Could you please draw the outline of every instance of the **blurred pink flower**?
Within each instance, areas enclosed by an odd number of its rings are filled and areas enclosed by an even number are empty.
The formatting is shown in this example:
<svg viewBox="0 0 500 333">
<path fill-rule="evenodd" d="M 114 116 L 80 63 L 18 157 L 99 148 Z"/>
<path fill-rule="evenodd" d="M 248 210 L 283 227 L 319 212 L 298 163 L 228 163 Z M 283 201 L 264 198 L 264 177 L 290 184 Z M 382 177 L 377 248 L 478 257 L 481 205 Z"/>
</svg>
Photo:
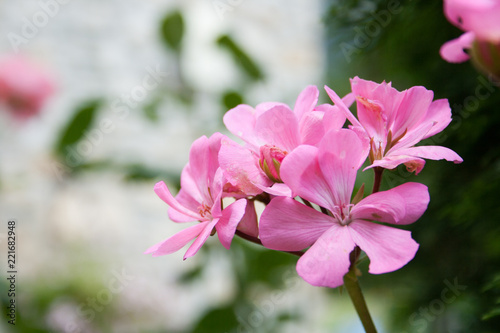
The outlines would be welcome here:
<svg viewBox="0 0 500 333">
<path fill-rule="evenodd" d="M 441 47 L 440 54 L 446 61 L 454 63 L 464 62 L 471 57 L 475 65 L 487 73 L 490 73 L 498 77 L 500 74 L 500 65 L 497 64 L 500 59 L 500 1 L 496 0 L 444 0 L 444 11 L 448 20 L 456 26 L 466 32 L 458 38 L 450 41 L 446 43 Z"/>
<path fill-rule="evenodd" d="M 301 144 L 316 145 L 328 130 L 341 128 L 345 122 L 345 116 L 337 108 L 327 104 L 317 106 L 319 92 L 316 86 L 307 86 L 299 95 L 292 111 L 286 104 L 271 102 L 262 103 L 253 108 L 248 105 L 240 105 L 228 111 L 224 117 L 224 123 L 229 131 L 246 142 L 245 148 L 230 140 L 224 140 L 219 159 L 226 176 L 231 184 L 239 186 L 246 195 L 257 195 L 264 191 L 276 195 L 291 195 L 288 187 L 282 183 L 279 177 L 279 170 L 281 163 L 289 153 Z M 349 95 L 344 101 L 350 105 L 352 101 Z"/>
<path fill-rule="evenodd" d="M 0 101 L 13 116 L 19 119 L 25 119 L 35 115 L 41 110 L 48 98 L 54 92 L 54 87 L 51 78 L 39 68 L 36 67 L 25 59 L 18 56 L 0 59 Z"/>
<path fill-rule="evenodd" d="M 392 169 L 404 163 L 409 171 L 413 171 L 417 174 L 421 171 L 425 163 L 424 159 L 430 159 L 435 160 L 444 159 L 458 163 L 462 162 L 462 158 L 453 151 L 441 146 L 422 146 L 414 147 L 415 144 L 440 132 L 451 122 L 451 111 L 448 101 L 444 99 L 433 101 L 433 92 L 420 86 L 413 87 L 407 90 L 400 92 L 393 88 L 390 83 L 383 82 L 380 84 L 355 77 L 351 82 L 352 92 L 357 102 L 357 119 L 334 91 L 325 86 L 326 91 L 336 105 L 345 113 L 347 118 L 352 124 L 351 128 L 359 134 L 361 139 L 370 143 L 370 165 L 366 168 L 379 167 Z"/>
<path fill-rule="evenodd" d="M 426 210 L 429 200 L 427 186 L 416 183 L 406 183 L 390 190 L 371 194 L 357 203 L 352 203 L 351 198 L 358 169 L 366 159 L 366 151 L 364 144 L 352 130 L 343 129 L 328 132 L 318 147 L 302 145 L 289 154 L 281 166 L 281 177 L 292 190 L 294 196 L 298 196 L 328 210 L 328 214 L 324 214 L 289 197 L 275 197 L 263 212 L 260 222 L 260 235 L 263 245 L 269 248 L 282 251 L 299 251 L 310 247 L 297 263 L 297 272 L 306 281 L 315 286 L 337 287 L 343 284 L 343 276 L 348 272 L 350 265 L 349 253 L 358 245 L 370 258 L 369 273 L 376 274 L 389 272 L 399 269 L 413 258 L 419 246 L 411 237 L 411 232 L 375 223 L 371 221 L 403 225 L 415 222 Z"/>
<path fill-rule="evenodd" d="M 195 141 L 192 146 L 190 152 L 189 162 L 183 170 L 181 176 L 181 189 L 175 199 L 164 182 L 157 183 L 154 189 L 157 195 L 170 206 L 169 211 L 169 216 L 172 221 L 181 222 L 200 221 L 196 225 L 189 227 L 169 238 L 149 248 L 145 253 L 151 253 L 155 256 L 166 255 L 177 251 L 196 238 L 185 254 L 184 259 L 195 255 L 210 235 L 216 231 L 220 241 L 224 247 L 229 248 L 237 227 L 241 221 L 242 228 L 249 232 L 255 232 L 256 226 L 256 215 L 252 210 L 254 205 L 247 205 L 247 199 L 239 199 L 226 207 L 222 207 L 223 190 L 226 183 L 218 163 L 218 156 L 223 135 L 215 132 L 210 138 L 204 136 Z"/>
</svg>

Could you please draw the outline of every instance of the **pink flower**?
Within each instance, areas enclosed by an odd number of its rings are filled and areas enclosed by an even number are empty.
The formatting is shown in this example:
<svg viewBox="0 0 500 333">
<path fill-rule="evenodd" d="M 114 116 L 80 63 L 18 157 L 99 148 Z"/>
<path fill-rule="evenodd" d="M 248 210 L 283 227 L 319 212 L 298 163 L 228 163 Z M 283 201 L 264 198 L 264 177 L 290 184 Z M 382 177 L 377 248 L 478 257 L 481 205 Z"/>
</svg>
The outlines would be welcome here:
<svg viewBox="0 0 500 333">
<path fill-rule="evenodd" d="M 366 158 L 366 150 L 363 143 L 352 130 L 343 129 L 336 131 L 329 131 L 318 147 L 308 146 L 300 146 L 287 156 L 281 167 L 281 177 L 292 190 L 294 195 L 325 208 L 329 214 L 324 214 L 289 197 L 275 197 L 263 212 L 260 222 L 260 235 L 263 245 L 269 248 L 282 251 L 298 251 L 308 248 L 297 264 L 297 272 L 306 281 L 315 286 L 337 287 L 343 284 L 343 276 L 348 272 L 350 265 L 349 255 L 357 245 L 364 251 L 370 259 L 369 273 L 376 274 L 389 272 L 399 269 L 413 258 L 419 246 L 411 237 L 411 232 L 379 224 L 371 221 L 402 225 L 413 223 L 425 212 L 429 201 L 427 186 L 416 183 L 406 183 L 390 190 L 369 195 L 357 203 L 351 202 L 351 198 L 357 171 Z"/>
<path fill-rule="evenodd" d="M 181 189 L 175 199 L 164 182 L 157 183 L 154 189 L 157 195 L 170 206 L 169 213 L 170 219 L 176 222 L 182 222 L 199 221 L 200 223 L 187 228 L 164 241 L 157 244 L 148 249 L 145 253 L 151 253 L 155 256 L 170 254 L 184 247 L 187 243 L 196 238 L 185 254 L 184 259 L 195 255 L 211 234 L 217 233 L 220 241 L 224 247 L 229 248 L 239 222 L 248 233 L 256 233 L 256 217 L 252 203 L 247 205 L 247 199 L 239 199 L 226 207 L 222 207 L 223 190 L 226 183 L 218 163 L 218 155 L 224 135 L 216 133 L 209 138 L 204 136 L 195 141 L 191 147 L 189 162 L 182 172 L 181 177 Z"/>
<path fill-rule="evenodd" d="M 378 167 L 392 169 L 404 163 L 410 171 L 414 171 L 417 175 L 423 168 L 425 163 L 424 159 L 436 160 L 443 159 L 457 163 L 463 162 L 462 158 L 450 149 L 440 146 L 422 146 L 414 147 L 415 144 L 440 132 L 451 122 L 451 111 L 448 101 L 444 99 L 433 101 L 433 92 L 422 87 L 417 86 L 401 92 L 391 87 L 391 83 L 384 82 L 380 84 L 355 77 L 351 82 L 352 92 L 356 98 L 358 119 L 352 114 L 335 92 L 325 86 L 327 92 L 333 101 L 346 115 L 348 119 L 352 124 L 351 128 L 357 132 L 362 139 L 370 143 L 370 159 L 371 165 L 367 168 Z"/>
<path fill-rule="evenodd" d="M 5 58 L 0 61 L 0 101 L 13 116 L 19 119 L 26 119 L 38 113 L 44 105 L 48 97 L 52 94 L 54 90 L 52 80 L 38 68 L 21 57 L 12 57 L 10 58 Z"/>
<path fill-rule="evenodd" d="M 247 105 L 240 105 L 228 111 L 224 117 L 224 122 L 229 131 L 246 142 L 247 146 L 243 147 L 230 140 L 224 140 L 222 146 L 219 159 L 226 176 L 231 184 L 239 186 L 246 195 L 256 195 L 265 191 L 272 194 L 289 196 L 290 192 L 287 186 L 282 184 L 279 174 L 280 165 L 289 153 L 302 144 L 316 145 L 326 132 L 333 128 L 341 128 L 345 121 L 345 117 L 337 108 L 327 104 L 317 106 L 319 91 L 315 86 L 307 86 L 298 97 L 293 110 L 286 105 L 281 103 L 268 102 L 257 105 L 255 109 Z M 346 103 L 351 104 L 352 100 L 347 96 Z"/>
<path fill-rule="evenodd" d="M 444 0 L 444 11 L 447 19 L 459 28 L 466 32 L 471 31 L 478 39 L 496 43 L 500 42 L 500 1 L 496 0 L 476 0 L 472 1 L 468 0 Z"/>
<path fill-rule="evenodd" d="M 471 57 L 474 63 L 480 70 L 494 75 L 500 78 L 500 69 L 498 62 L 500 59 L 500 1 L 496 0 L 478 0 L 474 1 L 466 0 L 444 0 L 444 12 L 449 21 L 466 32 L 457 39 L 447 42 L 441 47 L 440 54 L 446 61 L 454 63 L 464 62 Z M 464 52 L 468 49 L 468 53 Z"/>
</svg>

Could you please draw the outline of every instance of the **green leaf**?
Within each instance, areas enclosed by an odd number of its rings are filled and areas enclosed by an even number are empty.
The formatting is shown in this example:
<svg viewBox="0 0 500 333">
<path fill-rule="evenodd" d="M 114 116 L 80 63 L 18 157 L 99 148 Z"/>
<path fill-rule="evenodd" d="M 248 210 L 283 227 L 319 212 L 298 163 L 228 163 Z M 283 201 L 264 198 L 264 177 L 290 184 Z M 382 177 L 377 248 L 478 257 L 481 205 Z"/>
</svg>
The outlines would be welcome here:
<svg viewBox="0 0 500 333">
<path fill-rule="evenodd" d="M 172 49 L 177 52 L 180 52 L 181 44 L 182 39 L 184 34 L 184 22 L 182 14 L 180 11 L 175 11 L 165 16 L 161 23 L 160 32 L 162 39 L 168 47 Z"/>
<path fill-rule="evenodd" d="M 146 117 L 148 119 L 152 122 L 157 122 L 159 118 L 158 113 L 158 108 L 161 103 L 162 99 L 158 97 L 153 100 L 149 103 L 144 106 L 143 108 L 144 114 Z"/>
<path fill-rule="evenodd" d="M 196 266 L 192 269 L 188 271 L 181 274 L 178 278 L 178 282 L 182 284 L 188 284 L 193 282 L 200 278 L 201 275 L 203 271 L 204 266 L 200 264 Z"/>
<path fill-rule="evenodd" d="M 76 145 L 83 137 L 86 132 L 91 128 L 96 112 L 101 105 L 102 101 L 100 100 L 92 100 L 84 103 L 82 106 L 75 110 L 72 118 L 68 122 L 62 131 L 55 146 L 55 153 L 64 158 L 68 152 L 66 148 Z"/>
<path fill-rule="evenodd" d="M 243 103 L 243 99 L 242 95 L 235 91 L 226 91 L 222 96 L 221 101 L 225 109 L 225 110 L 229 110 L 237 106 L 238 105 Z"/>
<path fill-rule="evenodd" d="M 497 308 L 494 308 L 487 313 L 482 316 L 481 319 L 484 320 L 488 320 L 494 317 L 500 316 L 500 307 L 495 307 Z"/>
<path fill-rule="evenodd" d="M 251 79 L 255 80 L 259 80 L 263 78 L 263 74 L 261 70 L 257 64 L 246 54 L 240 46 L 236 44 L 232 38 L 226 35 L 222 35 L 217 39 L 217 43 L 221 48 L 225 49 L 230 52 L 235 61 L 240 67 Z"/>
<path fill-rule="evenodd" d="M 225 307 L 217 308 L 210 311 L 200 320 L 192 331 L 194 333 L 202 333 L 225 332 L 235 332 L 240 324 L 237 318 L 232 306 L 227 306 Z"/>
</svg>

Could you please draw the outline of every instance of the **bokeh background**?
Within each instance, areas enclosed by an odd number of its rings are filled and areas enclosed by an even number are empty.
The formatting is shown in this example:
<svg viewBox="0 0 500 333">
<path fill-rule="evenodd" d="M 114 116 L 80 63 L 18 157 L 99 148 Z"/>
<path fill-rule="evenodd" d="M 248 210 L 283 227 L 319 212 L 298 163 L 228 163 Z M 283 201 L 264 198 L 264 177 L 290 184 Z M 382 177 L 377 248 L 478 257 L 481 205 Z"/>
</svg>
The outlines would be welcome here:
<svg viewBox="0 0 500 333">
<path fill-rule="evenodd" d="M 1 332 L 341 332 L 363 332 L 346 291 L 312 287 L 296 276 L 293 256 L 266 250 L 235 239 L 229 252 L 212 238 L 195 257 L 182 261 L 183 252 L 155 258 L 142 254 L 145 249 L 184 228 L 168 220 L 166 205 L 151 191 L 156 181 L 163 180 L 176 189 L 192 140 L 224 129 L 221 119 L 225 111 L 240 103 L 255 105 L 263 101 L 281 101 L 293 106 L 297 94 L 308 84 L 328 85 L 342 95 L 349 91 L 349 78 L 356 76 L 375 81 L 391 81 L 399 91 L 419 84 L 434 91 L 436 98 L 449 98 L 454 120 L 444 132 L 425 143 L 447 146 L 465 158 L 461 165 L 431 160 L 417 177 L 401 168 L 385 173 L 383 189 L 411 180 L 428 184 L 432 200 L 425 215 L 409 229 L 421 246 L 414 260 L 397 272 L 377 276 L 368 274 L 365 263 L 360 280 L 379 332 L 497 332 L 500 325 L 500 195 L 500 96 L 498 83 L 476 71 L 470 63 L 450 64 L 439 58 L 439 46 L 462 33 L 445 20 L 441 1 L 424 0 L 390 1 L 342 1 L 156 0 L 144 1 L 120 0 L 0 1 L 0 56 L 21 55 L 49 73 L 56 89 L 39 114 L 26 120 L 16 119 L 3 108 L 0 117 L 0 198 Z M 2 313 L 7 312 L 7 220 L 17 220 L 16 326 L 9 325 Z M 360 176 L 360 181 L 372 182 L 369 170 Z M 322 102 L 329 102 L 325 93 L 321 93 Z"/>
</svg>

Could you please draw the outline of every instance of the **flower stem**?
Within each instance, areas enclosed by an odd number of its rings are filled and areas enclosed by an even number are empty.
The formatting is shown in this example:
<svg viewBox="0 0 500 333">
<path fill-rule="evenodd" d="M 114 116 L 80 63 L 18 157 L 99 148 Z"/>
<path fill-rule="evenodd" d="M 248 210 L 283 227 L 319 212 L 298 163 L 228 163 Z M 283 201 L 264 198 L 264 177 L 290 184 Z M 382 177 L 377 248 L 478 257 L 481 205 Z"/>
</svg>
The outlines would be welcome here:
<svg viewBox="0 0 500 333">
<path fill-rule="evenodd" d="M 344 285 L 347 290 L 352 302 L 359 317 L 361 321 L 366 333 L 376 333 L 377 331 L 374 324 L 367 307 L 367 305 L 360 287 L 358 279 L 356 273 L 356 257 L 355 260 L 351 260 L 351 265 L 348 273 L 344 277 Z M 357 251 L 356 250 L 351 254 L 351 259 L 353 258 L 352 254 Z"/>
<path fill-rule="evenodd" d="M 375 193 L 379 191 L 380 189 L 382 179 L 382 175 L 384 170 L 385 169 L 380 167 L 376 167 L 374 168 L 373 168 L 375 176 L 374 178 L 374 182 L 372 190 L 372 193 Z"/>
</svg>

